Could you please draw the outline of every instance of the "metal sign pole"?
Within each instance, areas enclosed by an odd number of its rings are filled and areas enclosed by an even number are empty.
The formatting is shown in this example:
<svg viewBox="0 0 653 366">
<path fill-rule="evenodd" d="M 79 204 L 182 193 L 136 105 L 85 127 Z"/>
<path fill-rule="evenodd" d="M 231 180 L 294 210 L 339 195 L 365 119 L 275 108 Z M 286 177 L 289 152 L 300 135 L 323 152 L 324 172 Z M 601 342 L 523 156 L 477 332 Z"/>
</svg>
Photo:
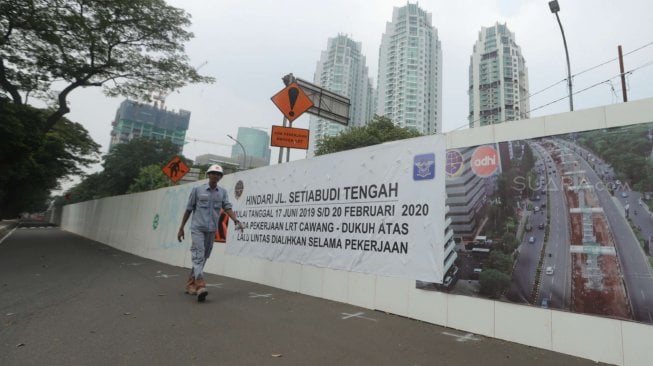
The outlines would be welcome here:
<svg viewBox="0 0 653 366">
<path fill-rule="evenodd" d="M 289 162 L 290 148 L 291 147 L 287 147 L 286 150 L 286 162 Z M 289 121 L 289 127 L 292 128 L 292 121 Z"/>
<path fill-rule="evenodd" d="M 279 147 L 279 151 L 278 164 L 281 164 L 283 160 L 283 147 Z M 283 127 L 286 127 L 287 119 L 284 115 L 283 123 Z"/>
<path fill-rule="evenodd" d="M 287 121 L 290 124 L 288 130 L 293 130 L 292 123 L 298 117 L 305 112 L 316 116 L 334 121 L 345 125 L 349 124 L 350 103 L 350 99 L 336 94 L 311 83 L 295 78 L 292 73 L 281 78 L 286 87 L 270 98 L 284 115 L 283 124 L 285 130 Z M 297 145 L 300 141 L 293 139 L 293 132 L 288 132 L 289 136 L 284 136 L 279 140 L 270 139 L 273 146 L 272 140 L 277 141 L 280 145 L 278 163 L 281 164 L 283 160 L 283 146 L 286 146 L 286 162 L 290 161 L 290 147 L 297 148 L 304 145 Z"/>
</svg>

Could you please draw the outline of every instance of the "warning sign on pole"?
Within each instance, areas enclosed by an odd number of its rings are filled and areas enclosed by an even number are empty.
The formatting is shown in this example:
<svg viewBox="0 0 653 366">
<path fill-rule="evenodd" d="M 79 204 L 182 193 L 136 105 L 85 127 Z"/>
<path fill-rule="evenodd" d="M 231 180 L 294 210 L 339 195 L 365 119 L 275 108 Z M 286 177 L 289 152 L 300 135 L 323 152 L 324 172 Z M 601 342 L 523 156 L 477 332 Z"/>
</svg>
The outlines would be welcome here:
<svg viewBox="0 0 653 366">
<path fill-rule="evenodd" d="M 290 84 L 271 98 L 272 101 L 290 122 L 293 121 L 313 106 L 312 102 L 295 82 Z"/>
<path fill-rule="evenodd" d="M 292 128 L 279 126 L 272 126 L 271 141 L 271 146 L 304 149 L 308 149 L 309 143 L 309 129 Z"/>
<path fill-rule="evenodd" d="M 187 174 L 190 170 L 188 166 L 179 156 L 176 156 L 162 168 L 163 172 L 176 184 L 183 176 Z"/>
</svg>

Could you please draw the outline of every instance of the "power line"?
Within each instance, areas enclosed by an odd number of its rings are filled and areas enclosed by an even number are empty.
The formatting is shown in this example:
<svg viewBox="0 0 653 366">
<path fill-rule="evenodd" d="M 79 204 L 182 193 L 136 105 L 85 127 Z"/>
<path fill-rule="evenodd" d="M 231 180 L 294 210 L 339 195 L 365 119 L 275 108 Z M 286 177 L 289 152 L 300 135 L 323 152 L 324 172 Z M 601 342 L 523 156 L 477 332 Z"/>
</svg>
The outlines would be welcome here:
<svg viewBox="0 0 653 366">
<path fill-rule="evenodd" d="M 572 95 L 578 94 L 603 84 L 607 83 L 611 85 L 612 80 L 620 77 L 621 73 L 608 79 L 594 84 L 587 87 L 583 89 L 575 91 Z M 541 109 L 566 99 L 570 96 L 566 95 L 565 96 L 552 101 L 545 104 L 532 109 L 527 112 L 528 113 Z M 648 66 L 653 65 L 653 60 L 651 60 L 638 67 L 632 69 L 623 73 L 626 75 L 630 75 L 639 70 Z M 469 126 L 469 121 L 466 124 L 458 126 L 451 131 L 459 130 Z M 639 50 L 650 45 L 653 45 L 653 42 L 646 45 L 636 49 Z M 480 117 L 479 119 L 473 121 L 472 125 L 477 122 L 481 121 Z M 496 124 L 506 122 L 509 120 L 504 120 Z M 629 53 L 635 52 L 634 50 Z M 561 81 L 567 81 L 565 79 Z M 559 82 L 553 85 L 559 84 Z"/>
<path fill-rule="evenodd" d="M 618 60 L 618 57 L 616 57 L 612 59 L 597 65 L 589 68 L 573 75 L 572 74 L 572 78 L 579 75 L 605 65 L 614 61 Z M 653 41 L 648 43 L 634 50 L 627 53 L 623 54 L 624 57 L 647 47 L 653 45 Z"/>
<path fill-rule="evenodd" d="M 536 92 L 530 94 L 522 100 L 527 100 L 534 96 L 554 87 L 559 84 L 567 81 L 567 77 Z M 610 60 L 604 62 L 572 75 L 572 78 L 590 71 L 607 64 L 613 62 L 619 58 L 617 57 Z M 652 45 L 653 45 L 653 41 L 652 41 L 629 52 L 622 56 L 627 56 L 632 54 Z M 563 97 L 541 106 L 530 110 L 527 113 L 540 109 L 565 99 L 569 97 L 567 96 Z M 624 73 L 625 74 L 631 74 L 635 71 L 646 66 L 650 65 L 653 61 Z M 593 87 L 600 85 L 607 81 L 603 81 L 580 91 L 581 92 Z M 469 122 L 464 125 L 454 128 L 453 131 L 461 129 L 467 126 L 469 126 Z M 480 121 L 481 119 L 473 120 L 472 124 Z M 573 95 L 578 93 L 578 91 L 571 94 Z M 614 79 L 614 77 L 607 80 L 608 81 Z M 620 74 L 616 76 L 617 78 Z M 504 121 L 498 123 L 506 122 Z"/>
<path fill-rule="evenodd" d="M 572 79 L 575 77 L 615 61 L 618 60 L 618 56 L 614 58 L 579 72 L 572 75 Z M 534 96 L 543 92 L 559 84 L 567 81 L 567 77 L 557 82 L 540 90 L 530 94 L 523 99 L 527 100 Z M 629 52 L 624 54 L 623 56 L 627 56 L 643 49 L 652 45 L 653 45 L 653 41 L 652 41 Z"/>
</svg>

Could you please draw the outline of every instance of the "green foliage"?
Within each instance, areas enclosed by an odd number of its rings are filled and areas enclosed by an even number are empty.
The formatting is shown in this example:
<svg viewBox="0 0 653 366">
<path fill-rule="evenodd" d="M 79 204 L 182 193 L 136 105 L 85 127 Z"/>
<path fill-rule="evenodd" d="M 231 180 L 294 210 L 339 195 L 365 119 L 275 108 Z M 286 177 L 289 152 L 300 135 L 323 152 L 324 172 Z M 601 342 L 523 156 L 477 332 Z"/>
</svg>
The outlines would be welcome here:
<svg viewBox="0 0 653 366">
<path fill-rule="evenodd" d="M 101 173 L 93 173 L 88 176 L 78 184 L 66 192 L 67 197 L 64 201 L 65 204 L 72 203 L 81 202 L 94 199 L 101 198 L 101 188 L 103 184 L 103 177 Z"/>
<path fill-rule="evenodd" d="M 521 160 L 519 165 L 520 167 L 520 171 L 523 172 L 531 171 L 532 169 L 535 165 L 535 159 L 531 148 L 529 144 L 524 144 L 524 153 Z"/>
<path fill-rule="evenodd" d="M 385 142 L 410 138 L 421 136 L 421 134 L 413 129 L 403 128 L 395 126 L 390 119 L 383 117 L 375 116 L 373 120 L 366 125 L 361 127 L 357 127 L 346 130 L 336 136 L 330 137 L 326 137 L 319 141 L 315 153 L 316 156 L 368 146 L 379 144 Z"/>
<path fill-rule="evenodd" d="M 516 233 L 517 220 L 516 215 L 517 200 L 520 193 L 527 198 L 534 194 L 532 189 L 537 181 L 536 175 L 533 171 L 535 161 L 533 157 L 532 150 L 528 144 L 523 143 L 524 152 L 520 160 L 516 160 L 509 170 L 503 172 L 498 176 L 496 191 L 490 196 L 490 203 L 487 213 L 488 217 L 487 232 L 489 236 L 495 237 L 499 237 L 507 233 Z M 509 253 L 509 251 L 504 251 L 504 253 Z"/>
<path fill-rule="evenodd" d="M 500 249 L 504 254 L 509 254 L 511 253 L 518 247 L 519 243 L 513 231 L 507 231 L 503 234 L 499 250 Z"/>
<path fill-rule="evenodd" d="M 159 188 L 167 187 L 172 185 L 172 181 L 163 173 L 161 166 L 162 165 L 154 164 L 142 168 L 134 181 L 128 189 L 127 193 L 133 193 L 158 189 Z"/>
<path fill-rule="evenodd" d="M 653 163 L 650 158 L 653 145 L 648 136 L 649 129 L 653 128 L 653 124 L 640 124 L 630 126 L 586 132 L 581 134 L 577 142 L 587 147 L 592 151 L 597 154 L 614 168 L 617 178 L 631 185 L 631 188 L 642 191 L 653 191 Z"/>
<path fill-rule="evenodd" d="M 160 172 L 162 167 L 171 160 L 174 156 L 179 155 L 179 147 L 168 140 L 155 140 L 143 138 L 136 138 L 127 143 L 115 145 L 103 158 L 103 171 L 89 176 L 83 181 L 68 192 L 71 197 L 69 203 L 78 202 L 110 196 L 120 195 L 143 190 L 160 188 L 158 179 L 154 177 L 156 169 Z M 182 155 L 182 160 L 187 161 Z M 148 183 L 149 178 L 153 179 Z"/>
<path fill-rule="evenodd" d="M 493 237 L 501 236 L 506 230 L 507 221 L 515 215 L 514 209 L 516 205 L 515 195 L 516 193 L 512 184 L 513 180 L 516 175 L 516 171 L 514 169 L 499 176 L 497 180 L 497 189 L 490 199 L 490 204 L 488 208 L 488 234 Z M 514 222 L 511 224 L 514 226 Z"/>
<path fill-rule="evenodd" d="M 633 188 L 638 191 L 643 192 L 653 192 L 653 159 L 648 159 L 645 163 L 643 170 L 641 179 L 635 183 Z"/>
<path fill-rule="evenodd" d="M 127 193 L 130 186 L 134 183 L 142 168 L 151 165 L 156 165 L 162 167 L 179 153 L 179 147 L 168 140 L 155 140 L 144 138 L 136 138 L 127 143 L 115 145 L 103 159 L 104 159 L 102 176 L 104 180 L 101 186 L 100 196 L 110 196 L 119 195 Z"/>
<path fill-rule="evenodd" d="M 499 299 L 504 292 L 509 288 L 510 284 L 510 276 L 495 269 L 487 269 L 482 272 L 479 277 L 480 289 L 479 293 L 490 298 Z"/>
<path fill-rule="evenodd" d="M 495 250 L 491 251 L 488 262 L 488 268 L 495 269 L 499 271 L 508 275 L 512 273 L 513 262 L 511 256 L 500 251 Z"/>
<path fill-rule="evenodd" d="M 49 115 L 44 131 L 49 131 L 60 117 L 69 112 L 66 100 L 69 93 L 78 88 L 91 86 L 102 87 L 105 94 L 112 96 L 122 95 L 136 100 L 150 100 L 151 91 L 172 91 L 190 83 L 213 82 L 213 78 L 199 75 L 195 69 L 189 65 L 184 46 L 194 35 L 185 29 L 191 25 L 190 16 L 183 10 L 168 6 L 164 0 L 116 0 L 94 1 L 66 0 L 12 0 L 0 2 L 0 65 L 0 87 L 17 104 L 24 104 L 24 97 L 30 94 L 53 103 L 58 108 Z M 55 81 L 65 86 L 57 85 L 58 92 L 52 88 Z"/>
<path fill-rule="evenodd" d="M 94 142 L 83 127 L 64 118 L 60 119 L 53 130 L 47 133 L 44 132 L 49 111 L 11 103 L 4 99 L 0 98 L 0 163 L 0 217 L 12 217 L 23 211 L 42 211 L 46 206 L 51 190 L 58 188 L 58 180 L 68 176 L 81 174 L 83 168 L 97 161 L 95 157 L 99 152 L 99 145 Z"/>
</svg>

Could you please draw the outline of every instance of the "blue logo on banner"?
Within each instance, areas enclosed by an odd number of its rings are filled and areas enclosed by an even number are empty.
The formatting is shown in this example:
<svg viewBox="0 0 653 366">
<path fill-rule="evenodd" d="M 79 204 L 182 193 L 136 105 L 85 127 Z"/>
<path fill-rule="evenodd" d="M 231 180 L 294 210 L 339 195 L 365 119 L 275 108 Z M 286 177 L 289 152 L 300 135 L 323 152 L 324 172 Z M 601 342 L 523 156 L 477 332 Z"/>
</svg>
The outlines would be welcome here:
<svg viewBox="0 0 653 366">
<path fill-rule="evenodd" d="M 435 175 L 435 154 L 433 153 L 417 155 L 414 158 L 413 180 L 419 180 L 425 180 L 434 179 Z"/>
</svg>

